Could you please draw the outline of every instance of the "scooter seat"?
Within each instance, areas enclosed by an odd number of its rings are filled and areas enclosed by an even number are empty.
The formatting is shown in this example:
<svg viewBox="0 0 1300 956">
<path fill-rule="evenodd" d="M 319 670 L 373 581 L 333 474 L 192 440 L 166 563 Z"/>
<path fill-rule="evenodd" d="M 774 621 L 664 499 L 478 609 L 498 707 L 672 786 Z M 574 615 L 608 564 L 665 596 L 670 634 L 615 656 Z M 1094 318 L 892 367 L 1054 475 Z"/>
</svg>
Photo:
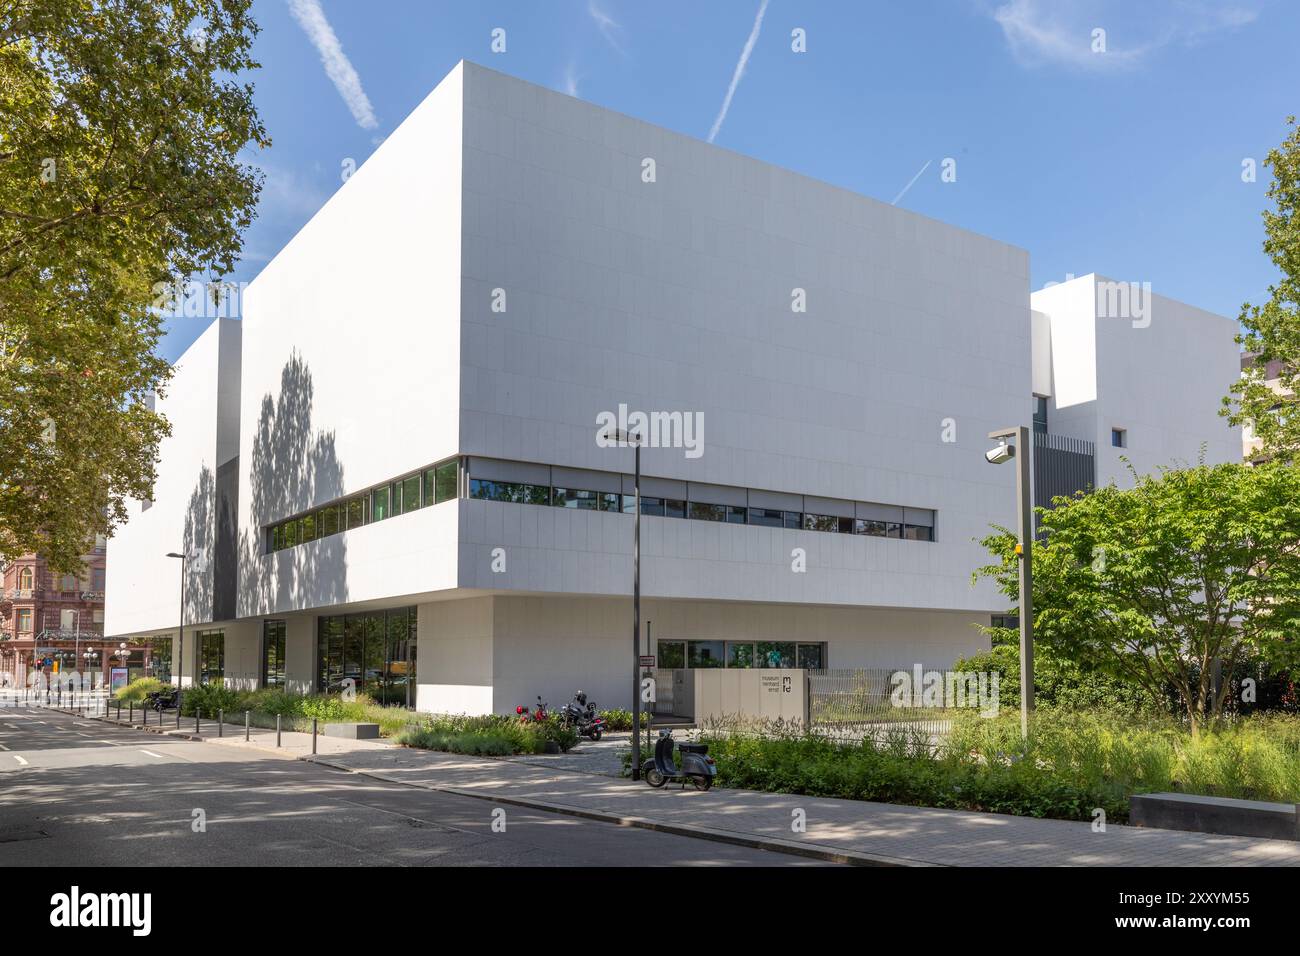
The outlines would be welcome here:
<svg viewBox="0 0 1300 956">
<path fill-rule="evenodd" d="M 709 745 L 700 743 L 678 743 L 678 750 L 683 753 L 690 753 L 707 754 Z"/>
</svg>

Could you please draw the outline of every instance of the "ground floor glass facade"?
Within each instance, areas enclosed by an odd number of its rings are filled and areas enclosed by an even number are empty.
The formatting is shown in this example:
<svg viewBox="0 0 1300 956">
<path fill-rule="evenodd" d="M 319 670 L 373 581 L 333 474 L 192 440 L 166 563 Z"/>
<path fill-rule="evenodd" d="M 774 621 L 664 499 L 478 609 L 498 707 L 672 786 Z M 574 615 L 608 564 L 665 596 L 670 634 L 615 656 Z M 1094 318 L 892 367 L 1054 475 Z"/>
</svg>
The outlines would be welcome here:
<svg viewBox="0 0 1300 956">
<path fill-rule="evenodd" d="M 318 622 L 316 687 L 319 692 L 332 693 L 342 691 L 350 680 L 357 691 L 363 691 L 381 703 L 413 706 L 415 702 L 415 685 L 416 608 L 408 608 L 321 617 Z"/>
</svg>

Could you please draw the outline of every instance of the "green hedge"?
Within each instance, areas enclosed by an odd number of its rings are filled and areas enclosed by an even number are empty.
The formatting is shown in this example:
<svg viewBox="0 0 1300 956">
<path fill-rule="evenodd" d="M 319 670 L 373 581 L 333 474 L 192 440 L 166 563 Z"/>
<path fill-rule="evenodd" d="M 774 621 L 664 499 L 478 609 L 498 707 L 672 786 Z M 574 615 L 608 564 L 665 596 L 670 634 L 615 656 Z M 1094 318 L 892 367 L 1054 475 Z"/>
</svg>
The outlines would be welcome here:
<svg viewBox="0 0 1300 956">
<path fill-rule="evenodd" d="M 1089 821 L 1099 807 L 1111 822 L 1126 822 L 1133 793 L 1169 791 L 1290 803 L 1300 801 L 1300 719 L 1283 715 L 1257 715 L 1193 737 L 1174 720 L 1104 709 L 1070 712 L 1048 707 L 1036 713 L 1029 743 L 1021 741 L 1017 713 L 1005 711 L 995 719 L 959 714 L 939 753 L 899 738 L 885 745 L 840 743 L 808 735 L 763 736 L 704 732 L 703 736 L 718 767 L 718 785 L 764 791 Z"/>
<path fill-rule="evenodd" d="M 548 740 L 555 743 L 566 753 L 577 741 L 577 733 L 563 726 L 554 715 L 544 723 L 524 722 L 515 717 L 499 715 L 465 716 L 448 716 L 422 717 L 394 737 L 395 742 L 409 747 L 477 755 L 503 756 L 520 753 L 543 753 Z"/>
</svg>

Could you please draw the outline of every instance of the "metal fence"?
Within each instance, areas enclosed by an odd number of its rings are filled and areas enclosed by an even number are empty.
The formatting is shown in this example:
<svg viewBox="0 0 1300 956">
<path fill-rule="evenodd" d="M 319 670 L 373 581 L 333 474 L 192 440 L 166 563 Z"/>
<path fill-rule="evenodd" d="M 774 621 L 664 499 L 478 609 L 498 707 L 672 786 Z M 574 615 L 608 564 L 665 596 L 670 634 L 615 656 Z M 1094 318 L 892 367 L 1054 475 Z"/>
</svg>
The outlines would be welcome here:
<svg viewBox="0 0 1300 956">
<path fill-rule="evenodd" d="M 901 702 L 895 692 L 894 675 L 900 671 L 912 674 L 913 664 L 897 668 L 827 669 L 807 671 L 810 727 L 813 733 L 846 742 L 869 740 L 878 745 L 905 745 L 911 748 L 936 749 L 950 730 L 951 722 L 941 709 L 911 706 Z"/>
</svg>

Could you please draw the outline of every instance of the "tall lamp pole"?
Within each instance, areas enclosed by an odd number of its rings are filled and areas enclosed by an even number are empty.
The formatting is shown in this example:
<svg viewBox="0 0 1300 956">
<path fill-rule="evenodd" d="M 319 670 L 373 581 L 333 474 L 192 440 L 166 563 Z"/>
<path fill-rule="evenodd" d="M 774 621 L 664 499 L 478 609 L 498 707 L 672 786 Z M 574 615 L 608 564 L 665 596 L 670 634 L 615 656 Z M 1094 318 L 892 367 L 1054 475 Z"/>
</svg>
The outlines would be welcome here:
<svg viewBox="0 0 1300 956">
<path fill-rule="evenodd" d="M 177 664 L 177 711 L 180 715 L 183 693 L 184 629 L 184 604 L 185 572 L 187 557 L 184 553 L 167 553 L 167 558 L 180 559 L 181 565 L 180 608 L 178 657 Z"/>
<path fill-rule="evenodd" d="M 641 780 L 640 675 L 640 551 L 639 547 L 641 519 L 639 486 L 640 482 L 641 434 L 633 435 L 622 429 L 612 429 L 605 434 L 618 441 L 632 444 L 634 448 L 634 518 L 633 573 L 632 686 L 632 705 L 633 727 L 631 772 L 632 781 Z"/>
<path fill-rule="evenodd" d="M 986 459 L 992 464 L 1000 464 L 1017 458 L 1018 543 L 1016 548 L 1019 564 L 1019 608 L 1018 613 L 1020 652 L 1020 712 L 1022 737 L 1028 737 L 1030 717 L 1034 707 L 1033 651 L 1032 553 L 1034 534 L 1032 512 L 1032 484 L 1030 430 L 1026 425 L 992 431 L 987 437 L 1000 441 L 999 446 L 986 452 Z M 1008 444 L 1008 438 L 1016 440 L 1014 446 Z"/>
</svg>

